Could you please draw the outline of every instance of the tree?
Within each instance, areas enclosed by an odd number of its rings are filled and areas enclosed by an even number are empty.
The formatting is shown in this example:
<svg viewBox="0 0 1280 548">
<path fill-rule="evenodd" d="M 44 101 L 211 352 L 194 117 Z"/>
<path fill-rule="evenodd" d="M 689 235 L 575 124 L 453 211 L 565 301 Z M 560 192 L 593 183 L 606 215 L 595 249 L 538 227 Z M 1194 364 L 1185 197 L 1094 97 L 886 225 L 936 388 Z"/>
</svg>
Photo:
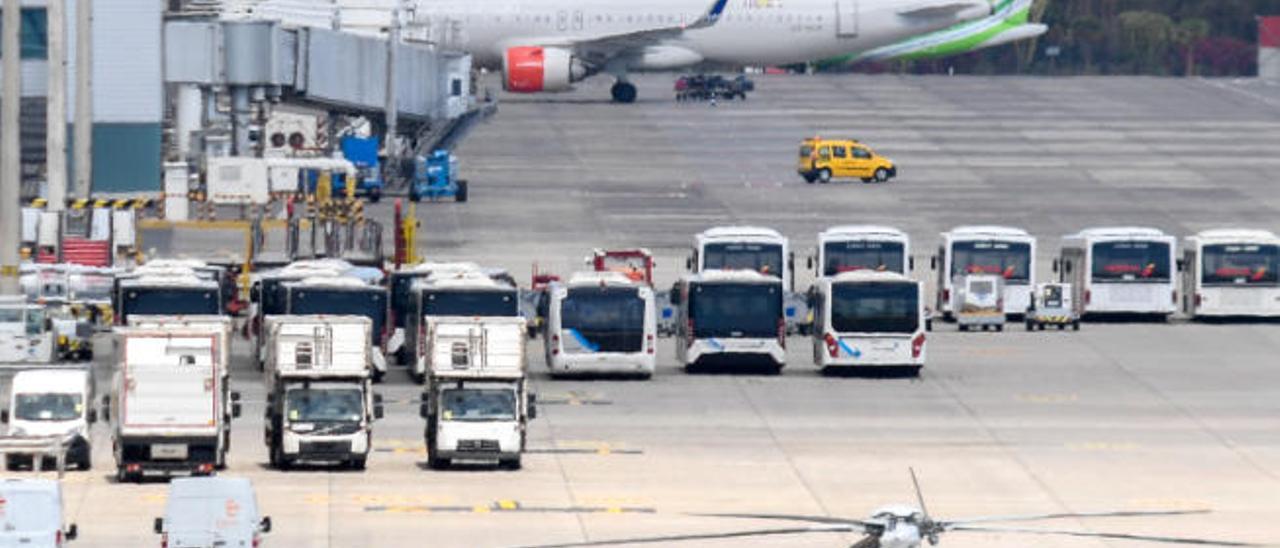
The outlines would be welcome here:
<svg viewBox="0 0 1280 548">
<path fill-rule="evenodd" d="M 1195 76 L 1195 53 L 1197 45 L 1210 34 L 1210 24 L 1206 20 L 1198 18 L 1189 18 L 1179 22 L 1174 30 L 1174 40 L 1182 49 L 1185 56 L 1185 76 L 1190 77 Z"/>
<path fill-rule="evenodd" d="M 1172 20 L 1164 14 L 1145 11 L 1129 11 L 1118 14 L 1117 18 L 1125 44 L 1137 57 L 1133 68 L 1136 73 L 1151 72 L 1164 73 L 1166 67 L 1160 61 L 1168 52 L 1174 26 Z"/>
<path fill-rule="evenodd" d="M 1070 32 L 1071 41 L 1078 49 L 1083 63 L 1082 72 L 1087 74 L 1092 71 L 1094 59 L 1094 53 L 1100 49 L 1105 38 L 1105 28 L 1099 19 L 1085 16 L 1075 20 L 1071 25 Z"/>
</svg>

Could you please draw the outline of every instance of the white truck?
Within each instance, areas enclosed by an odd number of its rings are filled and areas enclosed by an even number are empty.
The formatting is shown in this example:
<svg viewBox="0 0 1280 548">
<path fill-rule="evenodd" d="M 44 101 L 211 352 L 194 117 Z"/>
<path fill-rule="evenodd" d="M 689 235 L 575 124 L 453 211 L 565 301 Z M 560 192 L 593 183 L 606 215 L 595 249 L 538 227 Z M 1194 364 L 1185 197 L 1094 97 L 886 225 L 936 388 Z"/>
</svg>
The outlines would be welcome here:
<svg viewBox="0 0 1280 548">
<path fill-rule="evenodd" d="M 456 460 L 496 461 L 502 468 L 517 469 L 521 468 L 521 456 L 525 448 L 527 422 L 536 417 L 536 398 L 528 389 L 526 375 L 526 323 L 520 317 L 440 317 L 428 322 L 426 346 L 433 355 L 419 413 L 426 421 L 425 438 L 429 468 L 442 468 Z"/>
<path fill-rule="evenodd" d="M 0 364 L 9 365 L 49 364 L 56 360 L 56 349 L 55 332 L 43 306 L 34 304 L 29 304 L 22 298 L 5 298 L 0 298 Z"/>
<path fill-rule="evenodd" d="M 227 447 L 225 443 L 225 411 L 220 337 L 210 332 L 176 325 L 156 328 L 124 327 L 116 329 L 117 366 L 108 414 L 113 421 L 113 446 L 119 481 L 141 480 L 145 475 L 208 475 L 225 466 Z M 232 417 L 239 415 L 239 403 L 232 402 Z"/>
<path fill-rule="evenodd" d="M 66 460 L 82 470 L 89 470 L 91 466 L 90 426 L 97 420 L 97 413 L 93 406 L 93 387 L 91 371 L 84 369 L 21 370 L 14 375 L 10 384 L 9 405 L 0 415 L 0 422 L 7 423 L 9 436 L 26 438 L 56 436 L 66 440 Z M 13 471 L 25 462 L 31 463 L 33 469 L 37 467 L 33 459 L 41 458 L 40 454 L 14 451 L 5 455 L 5 469 Z"/>
<path fill-rule="evenodd" d="M 269 461 L 274 468 L 287 469 L 297 462 L 337 463 L 358 470 L 364 469 L 372 444 L 372 423 L 383 416 L 381 396 L 372 392 L 371 321 L 363 316 L 268 316 L 264 330 L 267 345 L 266 364 L 267 403 L 264 440 L 269 449 Z"/>
<path fill-rule="evenodd" d="M 231 439 L 231 423 L 234 416 L 233 412 L 240 399 L 240 394 L 231 390 L 230 386 L 232 321 L 229 316 L 200 315 L 182 316 L 157 316 L 135 315 L 128 318 L 128 326 L 149 329 L 161 329 L 180 328 L 186 331 L 207 333 L 217 337 L 217 368 L 220 373 L 221 398 L 224 405 L 223 436 L 224 447 L 229 451 Z"/>
</svg>

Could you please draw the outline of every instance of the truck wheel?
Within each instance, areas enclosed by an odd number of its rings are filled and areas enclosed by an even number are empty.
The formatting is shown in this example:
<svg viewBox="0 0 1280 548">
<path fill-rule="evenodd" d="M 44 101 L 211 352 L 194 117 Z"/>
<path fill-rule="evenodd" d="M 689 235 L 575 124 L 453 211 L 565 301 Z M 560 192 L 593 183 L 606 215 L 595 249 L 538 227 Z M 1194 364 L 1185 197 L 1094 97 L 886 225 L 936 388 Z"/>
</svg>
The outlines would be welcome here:
<svg viewBox="0 0 1280 548">
<path fill-rule="evenodd" d="M 889 179 L 888 171 L 883 168 L 878 168 L 874 173 L 874 177 L 877 182 L 887 182 Z"/>
<path fill-rule="evenodd" d="M 825 184 L 830 183 L 832 176 L 831 170 L 823 168 L 825 169 L 820 169 L 817 173 L 817 179 L 820 183 Z"/>
<path fill-rule="evenodd" d="M 381 189 L 370 189 L 368 196 L 368 201 L 375 204 L 379 202 L 381 198 Z"/>
<path fill-rule="evenodd" d="M 117 468 L 117 473 L 116 475 L 117 483 L 121 483 L 140 482 L 141 477 L 140 474 L 132 474 L 127 471 L 124 465 L 119 465 Z"/>
<path fill-rule="evenodd" d="M 410 202 L 416 203 L 420 201 L 421 197 L 419 193 L 415 191 L 411 190 L 408 195 Z"/>
<path fill-rule="evenodd" d="M 1030 332 L 1034 330 L 1034 326 L 1033 322 L 1029 321 L 1026 321 L 1028 322 L 1025 322 L 1026 331 Z"/>
<path fill-rule="evenodd" d="M 998 324 L 994 326 L 995 331 L 1000 332 L 1002 332 L 1004 327 L 1002 324 Z"/>
<path fill-rule="evenodd" d="M 520 470 L 522 467 L 522 461 L 520 456 L 515 456 L 517 457 L 506 459 L 502 459 L 498 462 L 502 468 L 509 470 Z"/>
<path fill-rule="evenodd" d="M 963 324 L 959 325 L 958 326 L 958 330 L 962 332 L 968 331 L 968 326 Z"/>
<path fill-rule="evenodd" d="M 7 471 L 17 471 L 19 468 L 19 463 L 17 457 L 13 455 L 5 455 L 5 467 Z"/>
<path fill-rule="evenodd" d="M 349 466 L 352 470 L 361 471 L 366 469 L 367 458 L 362 456 L 354 458 L 349 462 Z"/>
<path fill-rule="evenodd" d="M 1079 331 L 1080 327 L 1080 322 L 1077 320 L 1072 322 L 1072 327 L 1073 331 Z"/>
<path fill-rule="evenodd" d="M 459 180 L 457 183 L 457 190 L 455 196 L 456 203 L 463 203 L 467 202 L 468 196 L 468 182 L 464 180 Z"/>
<path fill-rule="evenodd" d="M 429 455 L 427 463 L 428 467 L 433 470 L 442 470 L 446 468 L 448 464 L 448 460 L 435 457 Z"/>
</svg>

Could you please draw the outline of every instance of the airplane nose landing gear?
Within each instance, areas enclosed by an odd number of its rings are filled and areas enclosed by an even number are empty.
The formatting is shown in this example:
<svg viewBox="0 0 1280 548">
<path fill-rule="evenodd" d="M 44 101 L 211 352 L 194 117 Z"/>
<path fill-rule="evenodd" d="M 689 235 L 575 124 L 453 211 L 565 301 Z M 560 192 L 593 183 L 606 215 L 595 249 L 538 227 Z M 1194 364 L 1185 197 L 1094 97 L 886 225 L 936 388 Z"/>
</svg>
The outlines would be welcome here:
<svg viewBox="0 0 1280 548">
<path fill-rule="evenodd" d="M 611 89 L 612 98 L 614 102 L 627 104 L 635 102 L 637 95 L 637 90 L 635 85 L 629 82 L 619 80 L 613 85 Z"/>
</svg>

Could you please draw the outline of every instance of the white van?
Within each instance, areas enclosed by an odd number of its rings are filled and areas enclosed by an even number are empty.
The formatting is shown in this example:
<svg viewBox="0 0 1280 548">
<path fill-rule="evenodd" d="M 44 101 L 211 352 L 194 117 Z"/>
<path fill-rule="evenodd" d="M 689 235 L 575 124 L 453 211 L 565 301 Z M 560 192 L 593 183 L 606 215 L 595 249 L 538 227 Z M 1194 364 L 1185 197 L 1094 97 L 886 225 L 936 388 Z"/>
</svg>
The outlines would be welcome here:
<svg viewBox="0 0 1280 548">
<path fill-rule="evenodd" d="M 169 548 L 220 547 L 258 548 L 261 544 L 261 535 L 270 532 L 272 525 L 270 517 L 260 517 L 254 490 L 250 480 L 243 478 L 219 477 L 177 478 L 170 482 L 164 517 L 155 519 L 154 532 L 162 536 L 162 545 Z"/>
<path fill-rule="evenodd" d="M 783 284 L 781 279 L 751 271 L 707 271 L 701 274 L 687 276 L 679 282 L 673 292 L 673 298 L 678 295 L 680 316 L 677 326 L 676 359 L 689 371 L 704 366 L 720 367 L 764 364 L 771 373 L 780 373 L 786 362 L 786 324 L 783 308 Z"/>
<path fill-rule="evenodd" d="M 553 285 L 550 293 L 547 332 L 544 342 L 546 361 L 553 375 L 573 373 L 606 373 L 635 374 L 648 378 L 654 373 L 656 361 L 655 349 L 657 325 L 653 290 L 643 282 L 636 282 L 619 272 L 581 272 L 573 275 L 567 283 Z"/>
<path fill-rule="evenodd" d="M 60 485 L 57 480 L 41 479 L 2 479 L 0 483 L 0 520 L 0 546 L 19 546 L 25 548 L 53 548 L 62 546 L 64 542 L 76 539 L 78 532 L 75 523 L 63 528 L 63 499 Z"/>
<path fill-rule="evenodd" d="M 9 406 L 0 415 L 0 420 L 8 424 L 8 435 L 22 437 L 71 436 L 71 441 L 68 447 L 67 463 L 76 465 L 80 470 L 90 470 L 91 464 L 90 425 L 97 421 L 97 413 L 93 407 L 92 378 L 89 370 L 27 370 L 16 373 L 12 378 L 9 397 Z M 29 463 L 36 456 L 9 453 L 5 457 L 7 470 L 15 470 L 22 464 Z"/>
<path fill-rule="evenodd" d="M 923 284 L 895 272 L 854 271 L 819 279 L 814 302 L 815 326 L 813 340 L 814 362 L 824 373 L 840 367 L 908 367 L 918 372 L 925 364 L 925 329 Z"/>
</svg>

